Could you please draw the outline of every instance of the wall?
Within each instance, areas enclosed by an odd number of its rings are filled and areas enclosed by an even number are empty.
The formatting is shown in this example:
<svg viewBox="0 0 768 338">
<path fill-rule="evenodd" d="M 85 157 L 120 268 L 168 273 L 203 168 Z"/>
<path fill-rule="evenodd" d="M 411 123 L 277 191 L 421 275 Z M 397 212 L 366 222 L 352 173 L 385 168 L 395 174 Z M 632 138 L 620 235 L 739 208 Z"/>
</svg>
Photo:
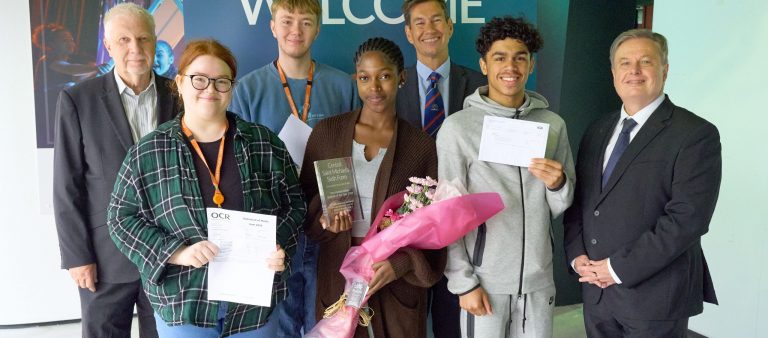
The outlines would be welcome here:
<svg viewBox="0 0 768 338">
<path fill-rule="evenodd" d="M 766 118 L 765 97 L 768 87 L 765 83 L 766 65 L 768 58 L 768 2 L 755 0 L 741 1 L 711 0 L 656 0 L 654 4 L 654 29 L 668 37 L 670 48 L 670 68 L 665 90 L 676 104 L 687 108 L 715 124 L 720 130 L 723 156 L 723 177 L 719 200 L 708 234 L 704 236 L 702 245 L 709 264 L 720 305 L 705 304 L 704 313 L 692 319 L 689 326 L 693 330 L 710 337 L 766 337 L 764 319 L 768 314 L 768 276 L 765 268 L 768 251 L 765 240 L 768 236 L 765 208 L 765 192 L 768 188 L 768 160 L 762 140 Z"/>
<path fill-rule="evenodd" d="M 0 282 L 3 304 L 0 308 L 0 325 L 77 319 L 80 315 L 77 291 L 67 273 L 59 268 L 58 244 L 52 215 L 41 213 L 40 194 L 50 194 L 50 184 L 40 184 L 38 167 L 50 168 L 51 153 L 39 153 L 36 147 L 31 55 L 29 5 L 27 1 L 10 1 L 3 4 L 3 9 L 0 13 L 0 31 L 4 32 L 1 43 L 5 52 L 0 54 L 0 64 L 5 65 L 4 80 L 0 82 L 0 118 L 0 143 L 6 148 L 2 151 L 4 164 L 0 166 L 0 218 L 0 256 L 3 262 L 3 270 Z M 36 311 L 24 311 L 20 309 L 33 309 Z M 49 174 L 43 174 L 50 180 Z"/>
</svg>

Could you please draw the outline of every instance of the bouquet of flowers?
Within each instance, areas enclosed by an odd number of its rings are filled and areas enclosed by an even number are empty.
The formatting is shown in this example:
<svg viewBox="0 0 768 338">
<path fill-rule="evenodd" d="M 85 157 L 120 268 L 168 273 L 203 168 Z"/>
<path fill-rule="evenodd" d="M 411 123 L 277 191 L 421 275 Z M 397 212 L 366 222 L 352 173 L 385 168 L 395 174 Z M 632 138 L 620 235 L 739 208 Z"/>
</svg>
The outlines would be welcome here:
<svg viewBox="0 0 768 338">
<path fill-rule="evenodd" d="M 419 178 L 411 178 L 412 185 L 404 191 L 391 196 L 384 202 L 361 245 L 352 247 L 348 251 L 342 264 L 340 271 L 346 280 L 345 290 L 338 301 L 327 309 L 323 319 L 308 333 L 304 336 L 309 338 L 352 337 L 358 324 L 368 326 L 373 315 L 366 310 L 368 284 L 374 274 L 371 265 L 386 259 L 400 248 L 405 247 L 420 249 L 440 249 L 454 242 L 502 210 L 504 206 L 499 195 L 495 193 L 483 193 L 467 194 L 464 188 L 454 182 L 438 183 L 428 177 L 423 179 Z M 385 219 L 389 219 L 389 225 L 381 227 Z"/>
<path fill-rule="evenodd" d="M 406 192 L 403 197 L 403 204 L 395 211 L 388 209 L 384 212 L 384 217 L 379 227 L 382 230 L 388 227 L 394 222 L 410 214 L 414 211 L 418 209 L 431 204 L 435 193 L 438 182 L 427 175 L 427 178 L 410 177 L 411 185 L 406 188 Z"/>
</svg>

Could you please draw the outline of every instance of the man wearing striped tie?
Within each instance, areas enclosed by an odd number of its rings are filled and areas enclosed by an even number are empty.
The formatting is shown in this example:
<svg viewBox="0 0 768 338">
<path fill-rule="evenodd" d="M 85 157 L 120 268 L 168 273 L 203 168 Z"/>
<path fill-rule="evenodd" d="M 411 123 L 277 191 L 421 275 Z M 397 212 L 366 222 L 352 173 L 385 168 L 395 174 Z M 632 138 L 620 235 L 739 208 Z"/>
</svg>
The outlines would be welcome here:
<svg viewBox="0 0 768 338">
<path fill-rule="evenodd" d="M 421 128 L 434 138 L 446 116 L 462 109 L 464 98 L 486 83 L 486 78 L 478 72 L 450 62 L 448 45 L 453 32 L 453 23 L 447 13 L 445 0 L 405 0 L 402 9 L 405 19 L 405 33 L 408 40 L 415 48 L 417 59 L 416 65 L 406 68 L 406 82 L 398 91 L 396 106 L 398 116 L 417 128 Z M 431 288 L 430 295 L 434 337 L 445 337 L 450 338 L 459 336 L 458 318 L 459 314 L 458 298 L 447 291 L 446 284 L 448 280 L 444 278 Z"/>
<path fill-rule="evenodd" d="M 574 165 L 565 124 L 561 117 L 549 110 L 547 100 L 539 94 L 525 89 L 526 82 L 534 69 L 534 55 L 543 45 L 539 34 L 533 26 L 521 19 L 505 17 L 492 19 L 481 28 L 476 44 L 482 72 L 487 75 L 489 85 L 481 87 L 465 100 L 464 109 L 446 118 L 437 136 L 438 174 L 441 181 L 459 181 L 470 192 L 498 192 L 504 201 L 505 209 L 449 247 L 445 274 L 448 279 L 448 289 L 459 296 L 461 309 L 460 324 L 463 337 L 552 338 L 552 318 L 554 306 L 555 288 L 553 275 L 551 222 L 569 207 L 573 199 Z M 534 158 L 525 166 L 484 161 L 479 158 L 480 143 L 486 117 L 493 117 L 511 124 L 514 119 L 549 124 L 544 158 Z"/>
</svg>

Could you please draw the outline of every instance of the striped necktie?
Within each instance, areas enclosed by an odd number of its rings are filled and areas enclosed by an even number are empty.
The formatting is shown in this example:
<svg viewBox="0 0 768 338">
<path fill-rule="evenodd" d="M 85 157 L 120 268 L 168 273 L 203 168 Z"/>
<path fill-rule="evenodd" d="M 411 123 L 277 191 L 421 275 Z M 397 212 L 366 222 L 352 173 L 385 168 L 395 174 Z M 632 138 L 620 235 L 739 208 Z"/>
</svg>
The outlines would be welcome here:
<svg viewBox="0 0 768 338">
<path fill-rule="evenodd" d="M 443 100 L 438 87 L 438 82 L 441 77 L 440 73 L 432 72 L 429 77 L 430 83 L 425 98 L 423 130 L 435 139 L 437 132 L 445 117 Z"/>
</svg>

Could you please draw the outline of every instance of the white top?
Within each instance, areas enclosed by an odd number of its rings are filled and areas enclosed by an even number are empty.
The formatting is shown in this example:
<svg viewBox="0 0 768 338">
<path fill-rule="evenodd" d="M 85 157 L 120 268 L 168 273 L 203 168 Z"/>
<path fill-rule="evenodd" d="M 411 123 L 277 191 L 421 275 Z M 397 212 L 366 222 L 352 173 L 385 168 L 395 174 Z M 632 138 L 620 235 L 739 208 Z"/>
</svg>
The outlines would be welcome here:
<svg viewBox="0 0 768 338">
<path fill-rule="evenodd" d="M 115 71 L 115 77 L 118 89 L 128 122 L 130 126 L 134 143 L 157 127 L 157 94 L 154 73 L 150 73 L 151 75 L 150 82 L 147 88 L 138 95 L 129 87 L 125 83 Z"/>
<path fill-rule="evenodd" d="M 352 222 L 351 237 L 365 237 L 370 228 L 371 222 L 371 214 L 373 198 L 373 194 L 376 178 L 379 168 L 387 149 L 385 148 L 380 148 L 378 154 L 370 161 L 366 160 L 364 151 L 366 145 L 360 144 L 353 140 L 352 155 L 355 177 L 357 183 L 363 217 L 363 219 Z"/>
</svg>

